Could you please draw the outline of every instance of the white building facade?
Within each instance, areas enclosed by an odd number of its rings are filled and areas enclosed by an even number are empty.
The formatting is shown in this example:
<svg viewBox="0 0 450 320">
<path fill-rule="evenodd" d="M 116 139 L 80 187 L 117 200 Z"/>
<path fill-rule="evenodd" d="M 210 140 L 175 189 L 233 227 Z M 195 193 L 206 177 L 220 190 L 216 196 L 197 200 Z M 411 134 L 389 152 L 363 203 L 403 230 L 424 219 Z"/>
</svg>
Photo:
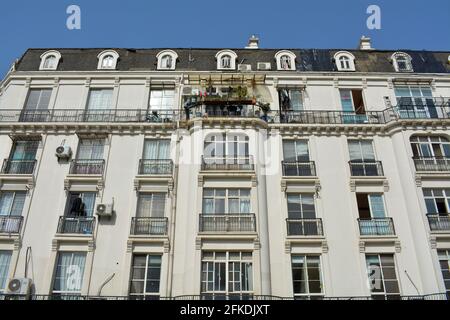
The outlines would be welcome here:
<svg viewBox="0 0 450 320">
<path fill-rule="evenodd" d="M 178 298 L 232 299 L 273 298 L 320 299 L 354 297 L 372 299 L 396 299 L 408 297 L 447 298 L 450 291 L 450 109 L 450 52 L 406 51 L 377 51 L 365 46 L 357 50 L 291 50 L 259 49 L 255 38 L 246 49 L 29 49 L 12 67 L 0 86 L 0 157 L 4 160 L 0 178 L 0 291 L 6 296 L 14 293 L 11 284 L 16 282 L 30 298 L 122 297 L 139 299 Z"/>
</svg>

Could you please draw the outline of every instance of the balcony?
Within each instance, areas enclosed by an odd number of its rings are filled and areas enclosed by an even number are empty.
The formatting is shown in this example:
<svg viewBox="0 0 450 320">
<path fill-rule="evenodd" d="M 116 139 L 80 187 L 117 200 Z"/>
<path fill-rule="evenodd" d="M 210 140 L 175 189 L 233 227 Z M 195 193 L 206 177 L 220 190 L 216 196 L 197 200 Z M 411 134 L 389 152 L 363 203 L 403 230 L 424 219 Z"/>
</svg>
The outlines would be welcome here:
<svg viewBox="0 0 450 320">
<path fill-rule="evenodd" d="M 139 163 L 139 168 L 138 173 L 141 175 L 171 175 L 173 171 L 173 161 L 168 159 L 155 160 L 151 159 L 141 159 Z"/>
<path fill-rule="evenodd" d="M 17 160 L 5 159 L 3 163 L 1 174 L 27 175 L 33 175 L 37 160 Z"/>
<path fill-rule="evenodd" d="M 375 111 L 358 114 L 353 112 L 335 111 L 316 111 L 302 110 L 300 111 L 281 111 L 279 114 L 279 123 L 286 123 L 309 124 L 333 124 L 331 125 L 340 124 L 383 124 L 389 122 L 390 118 L 389 112 L 385 111 Z"/>
<path fill-rule="evenodd" d="M 201 170 L 206 171 L 227 171 L 231 170 L 242 171 L 254 171 L 254 164 L 252 156 L 238 157 L 229 156 L 225 157 L 208 157 L 202 156 Z"/>
<path fill-rule="evenodd" d="M 450 232 L 450 215 L 448 214 L 427 214 L 427 216 L 430 228 L 431 231 L 444 232 Z"/>
<path fill-rule="evenodd" d="M 446 119 L 450 118 L 450 102 L 449 98 L 419 98 L 421 97 L 414 98 L 414 102 L 410 97 L 399 98 L 398 105 L 394 107 L 394 109 L 400 119 Z"/>
<path fill-rule="evenodd" d="M 296 161 L 292 162 L 288 161 L 282 161 L 282 164 L 283 176 L 306 176 L 304 177 L 316 176 L 316 172 L 315 163 L 314 161 L 310 161 L 300 162 Z"/>
<path fill-rule="evenodd" d="M 92 235 L 95 225 L 95 217 L 80 217 L 60 216 L 58 225 L 57 230 L 57 234 L 75 234 L 88 235 Z"/>
<path fill-rule="evenodd" d="M 187 120 L 194 118 L 215 118 L 219 117 L 221 118 L 225 117 L 230 118 L 259 118 L 264 119 L 264 113 L 259 106 L 257 106 L 253 100 L 237 99 L 229 99 L 210 96 L 212 97 L 207 97 L 207 101 L 193 104 L 187 111 L 185 115 Z"/>
<path fill-rule="evenodd" d="M 349 163 L 351 174 L 351 176 L 363 177 L 384 176 L 383 166 L 381 161 L 369 161 L 365 162 L 359 161 L 350 161 Z"/>
<path fill-rule="evenodd" d="M 167 235 L 168 231 L 168 218 L 142 217 L 133 217 L 132 220 L 130 234 L 133 235 L 140 235 L 159 236 L 163 236 Z"/>
<path fill-rule="evenodd" d="M 23 220 L 23 216 L 0 216 L 0 233 L 16 234 L 20 233 L 21 228 Z"/>
<path fill-rule="evenodd" d="M 415 165 L 416 171 L 421 172 L 450 172 L 450 158 L 446 157 L 413 157 L 413 160 Z"/>
<path fill-rule="evenodd" d="M 246 213 L 240 214 L 200 214 L 199 224 L 199 228 L 200 232 L 256 232 L 256 219 L 254 214 Z"/>
<path fill-rule="evenodd" d="M 321 219 L 316 218 L 314 219 L 286 219 L 287 229 L 287 236 L 323 236 L 323 228 Z"/>
<path fill-rule="evenodd" d="M 77 175 L 102 175 L 104 171 L 105 162 L 106 161 L 102 159 L 94 160 L 90 160 L 79 159 L 75 160 L 72 160 L 70 167 L 70 174 Z"/>
<path fill-rule="evenodd" d="M 395 236 L 395 231 L 393 222 L 393 218 L 370 218 L 366 219 L 358 219 L 359 227 L 361 236 Z"/>
</svg>

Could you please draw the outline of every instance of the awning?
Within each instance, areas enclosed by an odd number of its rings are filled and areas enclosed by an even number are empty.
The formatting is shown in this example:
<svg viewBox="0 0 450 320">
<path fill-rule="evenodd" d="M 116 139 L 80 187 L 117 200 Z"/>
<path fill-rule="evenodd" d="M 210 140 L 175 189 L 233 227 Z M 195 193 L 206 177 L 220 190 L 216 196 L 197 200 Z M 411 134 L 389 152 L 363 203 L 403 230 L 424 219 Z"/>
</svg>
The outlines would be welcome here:
<svg viewBox="0 0 450 320">
<path fill-rule="evenodd" d="M 265 74 L 237 73 L 220 73 L 216 74 L 194 74 L 188 75 L 188 80 L 190 85 L 194 85 L 196 84 L 204 86 L 211 85 L 247 85 L 264 84 L 266 76 Z"/>
</svg>

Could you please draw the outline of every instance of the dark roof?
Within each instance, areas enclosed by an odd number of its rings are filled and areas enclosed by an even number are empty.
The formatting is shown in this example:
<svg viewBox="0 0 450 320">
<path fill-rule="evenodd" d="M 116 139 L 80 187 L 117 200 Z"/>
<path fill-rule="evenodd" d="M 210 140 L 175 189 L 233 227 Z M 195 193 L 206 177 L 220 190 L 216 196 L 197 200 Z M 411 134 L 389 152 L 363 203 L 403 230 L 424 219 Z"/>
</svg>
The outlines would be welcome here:
<svg viewBox="0 0 450 320">
<path fill-rule="evenodd" d="M 178 55 L 176 70 L 207 71 L 216 70 L 215 54 L 222 49 L 197 49 L 175 48 L 147 49 L 126 49 L 110 48 L 117 52 L 120 56 L 117 66 L 118 71 L 156 70 L 157 64 L 156 56 L 160 51 L 168 49 L 175 51 Z M 91 48 L 87 49 L 28 49 L 17 64 L 17 71 L 39 71 L 40 55 L 49 50 L 56 50 L 61 53 L 62 57 L 57 71 L 96 71 L 98 62 L 97 57 L 99 53 L 108 49 L 102 48 L 97 49 Z M 336 70 L 333 59 L 335 53 L 342 50 L 336 49 L 285 49 L 293 52 L 297 57 L 297 71 L 304 71 L 331 72 Z M 450 73 L 450 67 L 448 62 L 449 52 L 398 50 L 409 54 L 412 58 L 412 62 L 415 73 Z M 390 59 L 393 53 L 398 51 L 377 51 L 344 50 L 352 53 L 356 59 L 356 71 L 365 72 L 395 72 Z M 272 70 L 276 71 L 274 54 L 283 49 L 231 49 L 238 55 L 238 63 L 251 64 L 253 70 L 257 70 L 257 62 L 271 62 Z"/>
</svg>

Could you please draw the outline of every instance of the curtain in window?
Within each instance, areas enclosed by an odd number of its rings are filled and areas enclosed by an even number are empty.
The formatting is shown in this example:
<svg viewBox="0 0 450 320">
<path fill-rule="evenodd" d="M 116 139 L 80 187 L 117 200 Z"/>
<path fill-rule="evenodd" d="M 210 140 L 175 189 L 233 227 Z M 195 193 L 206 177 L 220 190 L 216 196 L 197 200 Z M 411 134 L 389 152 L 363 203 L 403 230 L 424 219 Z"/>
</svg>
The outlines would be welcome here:
<svg viewBox="0 0 450 320">
<path fill-rule="evenodd" d="M 292 109 L 295 111 L 299 111 L 303 110 L 302 92 L 299 90 L 290 90 L 291 98 Z"/>
<path fill-rule="evenodd" d="M 2 216 L 6 216 L 10 215 L 10 211 L 13 204 L 14 197 L 14 193 L 12 192 L 2 192 L 0 195 L 0 215 Z"/>
<path fill-rule="evenodd" d="M 383 199 L 382 195 L 369 195 L 370 203 L 371 214 L 372 218 L 383 218 L 385 217 L 385 213 Z"/>
<path fill-rule="evenodd" d="M 112 109 L 113 105 L 112 101 L 113 91 L 112 89 L 96 89 L 90 91 L 89 96 L 88 109 L 90 110 L 97 109 L 101 109 L 103 110 L 108 109 Z"/>
<path fill-rule="evenodd" d="M 98 160 L 103 159 L 104 147 L 104 140 L 100 139 L 81 139 L 80 142 L 77 159 L 82 160 Z"/>
<path fill-rule="evenodd" d="M 48 109 L 49 104 L 52 91 L 51 89 L 31 89 L 28 96 L 27 102 L 25 108 L 27 110 L 44 110 Z"/>
<path fill-rule="evenodd" d="M 0 293 L 6 287 L 6 283 L 8 279 L 10 262 L 12 253 L 11 251 L 0 251 Z"/>
<path fill-rule="evenodd" d="M 25 201 L 26 196 L 26 192 L 15 192 L 15 195 L 11 210 L 10 215 L 15 216 L 21 216 L 22 214 L 23 209 Z"/>
<path fill-rule="evenodd" d="M 16 141 L 17 142 L 14 142 L 13 152 L 12 150 L 11 160 L 34 160 L 36 156 L 37 149 L 39 144 L 39 141 Z"/>
<path fill-rule="evenodd" d="M 243 213 L 250 213 L 250 199 L 242 199 L 240 203 L 240 211 L 238 211 L 242 214 Z"/>
<path fill-rule="evenodd" d="M 80 292 L 81 290 L 85 264 L 86 254 L 84 253 L 60 252 L 58 256 L 58 260 L 57 265 L 54 282 L 53 292 Z"/>
<path fill-rule="evenodd" d="M 340 90 L 341 99 L 342 109 L 345 112 L 354 112 L 354 108 L 351 90 Z"/>
<path fill-rule="evenodd" d="M 242 287 L 242 291 L 253 291 L 253 272 L 252 263 L 242 263 L 242 270 L 241 279 Z"/>
<path fill-rule="evenodd" d="M 350 156 L 350 160 L 355 161 L 364 161 L 368 162 L 376 160 L 375 159 L 372 143 L 371 141 L 349 141 L 348 143 Z"/>
<path fill-rule="evenodd" d="M 308 145 L 306 141 L 283 141 L 283 148 L 284 160 L 289 162 L 304 161 L 309 161 L 309 156 Z"/>
<path fill-rule="evenodd" d="M 96 193 L 92 192 L 82 193 L 82 200 L 85 206 L 85 210 L 87 218 L 88 217 L 92 217 L 94 212 L 94 207 L 95 203 Z"/>
</svg>

